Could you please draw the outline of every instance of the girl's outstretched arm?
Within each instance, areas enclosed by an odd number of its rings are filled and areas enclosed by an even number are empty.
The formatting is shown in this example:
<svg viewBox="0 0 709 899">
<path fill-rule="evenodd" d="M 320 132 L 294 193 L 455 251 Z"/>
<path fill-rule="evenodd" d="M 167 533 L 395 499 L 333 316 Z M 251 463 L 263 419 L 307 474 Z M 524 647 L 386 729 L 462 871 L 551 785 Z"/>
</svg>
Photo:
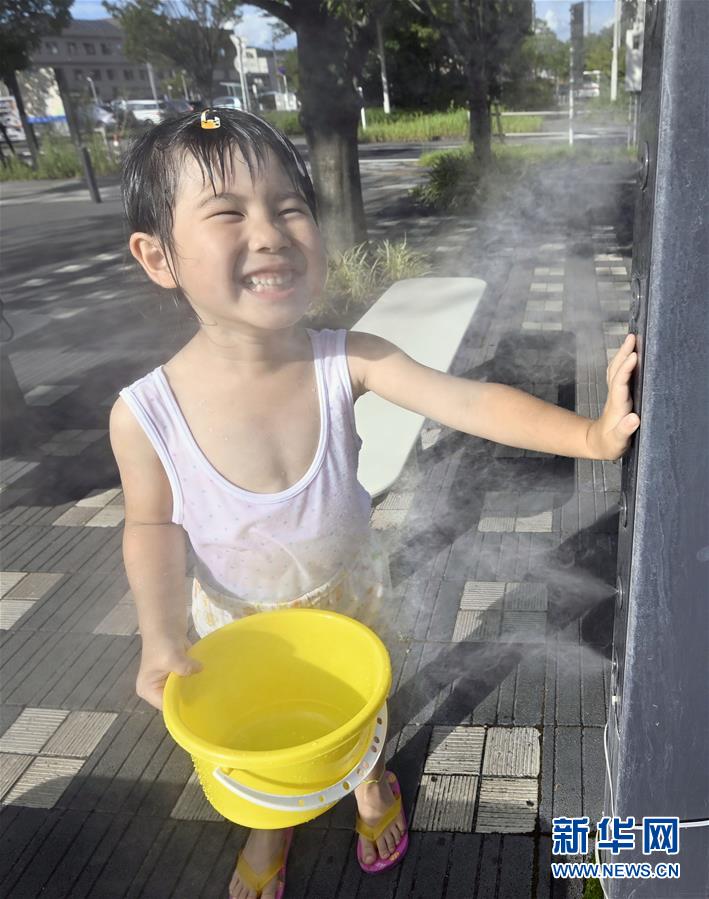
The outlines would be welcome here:
<svg viewBox="0 0 709 899">
<path fill-rule="evenodd" d="M 589 419 L 505 385 L 474 381 L 440 372 L 417 363 L 388 341 L 360 331 L 348 334 L 348 359 L 355 397 L 370 390 L 387 400 L 457 430 L 507 445 L 571 457 L 616 460 L 627 450 L 631 436 L 639 426 L 640 419 L 632 410 L 629 380 L 637 362 L 633 334 L 629 336 L 607 368 L 608 398 L 599 420 Z"/>
<path fill-rule="evenodd" d="M 172 498 L 170 485 L 159 458 L 127 405 L 119 398 L 112 408 L 110 420 L 110 436 L 112 448 L 120 471 L 125 503 L 125 519 L 123 550 L 126 572 L 137 607 L 142 646 L 141 664 L 136 683 L 137 694 L 156 708 L 161 708 L 163 687 L 170 671 L 185 676 L 199 670 L 199 664 L 188 657 L 186 651 L 189 647 L 187 636 L 188 621 L 185 594 L 186 557 L 184 530 L 171 522 Z"/>
</svg>

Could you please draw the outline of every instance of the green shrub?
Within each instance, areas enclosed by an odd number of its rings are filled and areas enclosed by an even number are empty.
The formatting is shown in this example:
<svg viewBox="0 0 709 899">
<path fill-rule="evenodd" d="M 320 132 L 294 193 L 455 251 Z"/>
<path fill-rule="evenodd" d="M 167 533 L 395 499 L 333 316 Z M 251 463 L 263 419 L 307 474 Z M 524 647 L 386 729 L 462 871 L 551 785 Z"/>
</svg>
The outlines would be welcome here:
<svg viewBox="0 0 709 899">
<path fill-rule="evenodd" d="M 261 117 L 265 119 L 289 136 L 299 135 L 303 135 L 303 129 L 300 123 L 298 111 L 279 111 L 278 110 L 260 113 Z"/>
<path fill-rule="evenodd" d="M 419 162 L 429 168 L 427 183 L 414 189 L 413 194 L 416 201 L 427 207 L 440 210 L 457 210 L 471 206 L 480 197 L 481 185 L 481 170 L 474 156 L 472 144 L 458 149 L 424 154 Z"/>
<path fill-rule="evenodd" d="M 571 147 L 567 144 L 526 144 L 514 145 L 493 143 L 491 164 L 483 174 L 475 158 L 472 143 L 453 150 L 443 150 L 422 154 L 418 164 L 428 168 L 427 183 L 412 190 L 412 197 L 425 207 L 439 211 L 465 209 L 496 195 L 503 194 L 511 189 L 515 183 L 529 180 L 540 165 L 574 160 L 603 164 L 634 157 L 634 151 L 619 146 L 599 147 L 586 143 Z"/>
</svg>

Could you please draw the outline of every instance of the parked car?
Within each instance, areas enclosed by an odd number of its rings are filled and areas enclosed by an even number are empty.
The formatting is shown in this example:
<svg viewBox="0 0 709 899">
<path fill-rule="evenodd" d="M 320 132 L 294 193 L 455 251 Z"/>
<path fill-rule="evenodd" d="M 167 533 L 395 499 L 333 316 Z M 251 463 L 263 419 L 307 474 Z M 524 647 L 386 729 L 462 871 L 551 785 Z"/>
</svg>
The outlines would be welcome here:
<svg viewBox="0 0 709 899">
<path fill-rule="evenodd" d="M 103 104 L 91 104 L 89 108 L 89 116 L 94 123 L 95 127 L 102 127 L 113 128 L 116 124 L 116 119 L 112 111 Z"/>
<path fill-rule="evenodd" d="M 140 124 L 149 125 L 157 124 L 162 121 L 165 105 L 164 101 L 156 101 L 152 99 L 139 99 L 135 100 L 126 100 L 118 101 L 120 110 L 124 113 L 130 113 Z"/>
<path fill-rule="evenodd" d="M 214 99 L 212 103 L 212 107 L 223 107 L 241 110 L 243 107 L 241 100 L 235 96 L 222 96 Z"/>
<path fill-rule="evenodd" d="M 180 98 L 175 98 L 164 101 L 163 118 L 172 118 L 193 112 L 193 107 L 187 100 Z"/>
</svg>

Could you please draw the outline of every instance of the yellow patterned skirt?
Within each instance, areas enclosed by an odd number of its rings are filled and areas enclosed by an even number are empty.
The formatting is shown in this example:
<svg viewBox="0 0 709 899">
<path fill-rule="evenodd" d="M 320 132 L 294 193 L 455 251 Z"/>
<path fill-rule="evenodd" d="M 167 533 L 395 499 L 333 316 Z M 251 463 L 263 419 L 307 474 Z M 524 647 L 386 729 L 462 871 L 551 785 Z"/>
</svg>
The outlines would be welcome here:
<svg viewBox="0 0 709 899">
<path fill-rule="evenodd" d="M 191 611 L 195 629 L 201 637 L 233 621 L 252 614 L 290 608 L 328 608 L 357 619 L 377 630 L 384 599 L 391 593 L 391 583 L 387 553 L 380 536 L 370 529 L 369 536 L 353 561 L 348 567 L 342 569 L 326 583 L 292 600 L 270 604 L 252 602 L 219 592 L 193 578 Z"/>
</svg>

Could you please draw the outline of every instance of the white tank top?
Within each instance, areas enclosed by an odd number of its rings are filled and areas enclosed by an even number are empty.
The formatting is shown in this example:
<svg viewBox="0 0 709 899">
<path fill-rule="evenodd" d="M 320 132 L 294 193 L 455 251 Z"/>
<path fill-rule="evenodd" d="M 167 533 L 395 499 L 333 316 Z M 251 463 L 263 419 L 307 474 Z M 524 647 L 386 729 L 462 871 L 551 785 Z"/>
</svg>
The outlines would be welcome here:
<svg viewBox="0 0 709 899">
<path fill-rule="evenodd" d="M 352 561 L 369 533 L 371 497 L 357 479 L 358 452 L 362 443 L 355 429 L 353 394 L 346 356 L 346 330 L 307 330 L 312 344 L 319 400 L 321 429 L 316 453 L 306 474 L 288 489 L 272 494 L 253 493 L 236 486 L 215 470 L 196 443 L 160 366 L 119 392 L 143 428 L 163 465 L 172 489 L 173 504 L 172 521 L 185 529 L 195 554 L 197 579 L 212 589 L 256 603 L 288 602 L 327 582 Z"/>
</svg>

